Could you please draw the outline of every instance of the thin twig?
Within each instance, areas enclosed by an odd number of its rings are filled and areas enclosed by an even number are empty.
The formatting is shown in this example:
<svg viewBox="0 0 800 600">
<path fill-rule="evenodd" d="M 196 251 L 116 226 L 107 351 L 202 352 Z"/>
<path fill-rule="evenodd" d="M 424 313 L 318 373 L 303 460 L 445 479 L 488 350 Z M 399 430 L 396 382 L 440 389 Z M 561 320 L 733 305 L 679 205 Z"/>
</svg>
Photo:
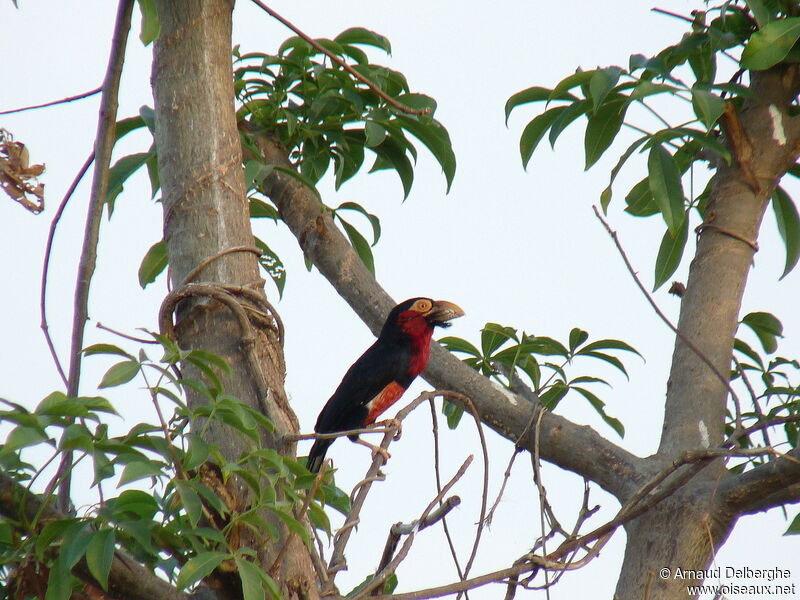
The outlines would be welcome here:
<svg viewBox="0 0 800 600">
<path fill-rule="evenodd" d="M 407 537 L 400 550 L 384 568 L 375 574 L 374 578 L 365 587 L 361 592 L 354 597 L 354 600 L 360 599 L 372 594 L 372 592 L 380 588 L 385 582 L 395 571 L 408 554 L 415 538 L 415 531 L 412 531 Z M 446 494 L 464 474 L 474 459 L 473 455 L 470 454 L 452 478 L 447 483 L 432 501 L 428 505 L 419 517 L 418 522 L 424 522 L 437 505 L 439 504 Z"/>
<path fill-rule="evenodd" d="M 50 335 L 46 312 L 46 301 L 49 267 L 55 233 L 61 218 L 68 203 L 78 185 L 85 175 L 94 160 L 94 152 L 93 150 L 73 180 L 69 188 L 65 194 L 51 222 L 45 249 L 40 288 L 40 304 L 41 328 L 57 370 L 65 386 L 68 387 L 68 378 L 59 359 L 52 339 Z"/>
<path fill-rule="evenodd" d="M 344 552 L 352 531 L 359 521 L 359 515 L 373 482 L 380 479 L 378 473 L 386 461 L 386 457 L 380 451 L 376 453 L 364 479 L 356 487 L 355 496 L 351 505 L 351 509 L 344 523 L 334 536 L 334 546 L 328 566 L 328 582 L 322 593 L 331 593 L 334 589 L 335 576 L 338 572 L 346 567 Z M 383 450 L 387 449 L 394 437 L 394 431 L 387 430 L 380 445 Z"/>
<path fill-rule="evenodd" d="M 541 543 L 542 552 L 547 555 L 546 545 L 547 535 L 545 529 L 545 507 L 548 503 L 546 495 L 546 491 L 542 482 L 540 467 L 540 434 L 541 422 L 545 412 L 540 410 L 536 420 L 535 431 L 535 442 L 533 459 L 534 478 L 539 496 L 540 512 L 540 525 L 542 534 Z M 550 599 L 548 581 L 549 573 L 545 569 L 544 578 L 545 576 L 546 594 L 548 600 Z"/>
<path fill-rule="evenodd" d="M 483 425 L 476 407 L 470 398 L 460 393 L 449 391 L 436 391 L 431 394 L 454 399 L 466 406 L 474 420 L 478 434 L 482 452 L 483 466 L 483 474 L 480 511 L 478 521 L 476 525 L 476 532 L 471 552 L 468 560 L 464 568 L 464 577 L 467 577 L 476 558 L 486 520 L 488 500 L 489 472 L 489 462 L 488 449 L 483 430 Z"/>
<path fill-rule="evenodd" d="M 438 419 L 434 399 L 430 397 L 429 404 L 431 411 L 433 441 L 434 445 L 434 470 L 437 492 L 441 492 L 442 487 L 440 461 L 440 454 L 438 430 Z M 457 573 L 460 581 L 465 579 L 456 550 L 454 542 L 451 535 L 446 517 L 442 517 L 442 526 Z M 469 600 L 468 593 L 465 597 Z"/>
<path fill-rule="evenodd" d="M 406 106 L 384 92 L 374 83 L 351 67 L 343 60 L 325 48 L 278 13 L 274 11 L 260 0 L 251 0 L 259 7 L 288 28 L 294 32 L 318 51 L 326 55 L 335 63 L 351 75 L 366 85 L 388 103 L 398 110 L 407 114 L 418 115 L 429 115 L 432 111 L 428 108 L 420 109 L 416 109 Z"/>
<path fill-rule="evenodd" d="M 733 359 L 734 363 L 751 398 L 752 403 L 759 420 L 764 420 L 764 414 L 758 401 L 758 397 L 740 361 L 739 361 L 734 354 Z M 762 428 L 762 435 L 766 446 L 772 446 L 772 445 L 767 428 Z M 742 421 L 737 421 L 737 430 L 743 430 L 743 427 L 740 427 Z M 734 430 L 734 434 L 738 433 Z"/>
<path fill-rule="evenodd" d="M 236 247 L 227 248 L 211 256 L 204 259 L 186 275 L 181 285 L 184 285 L 193 281 L 198 274 L 214 261 L 229 254 L 242 252 L 251 253 L 260 256 L 264 253 L 259 248 L 248 246 L 238 246 Z"/>
<path fill-rule="evenodd" d="M 96 325 L 97 328 L 106 331 L 124 339 L 125 339 L 142 344 L 147 344 L 156 345 L 160 343 L 152 339 L 141 338 L 129 335 L 104 325 L 99 322 Z"/>
<path fill-rule="evenodd" d="M 613 241 L 628 270 L 634 281 L 653 309 L 659 317 L 675 334 L 712 372 L 722 383 L 729 392 L 736 405 L 740 405 L 739 400 L 729 381 L 704 354 L 676 327 L 672 323 L 667 316 L 663 313 L 642 283 L 621 245 L 617 234 L 600 214 L 596 206 L 593 206 L 594 213 L 603 225 Z"/>
<path fill-rule="evenodd" d="M 2 111 L 0 111 L 0 115 L 7 115 L 32 110 L 49 107 L 82 99 L 98 94 L 103 90 L 103 86 L 90 90 L 90 91 L 58 100 L 36 105 L 13 109 Z"/>
<path fill-rule="evenodd" d="M 67 393 L 71 398 L 78 395 L 85 324 L 88 319 L 88 299 L 91 280 L 96 264 L 99 230 L 108 189 L 109 168 L 114 142 L 119 89 L 133 5 L 133 0 L 119 0 L 107 70 L 103 84 L 95 148 L 94 174 L 75 293 Z M 69 512 L 71 476 L 67 472 L 58 489 L 58 508 L 63 512 Z M 59 471 L 71 469 L 71 452 L 65 452 Z"/>
<path fill-rule="evenodd" d="M 385 545 L 383 554 L 376 570 L 379 574 L 390 563 L 399 542 L 402 536 L 416 533 L 440 521 L 445 519 L 446 515 L 461 502 L 460 497 L 456 496 L 452 496 L 440 502 L 439 507 L 430 512 L 424 519 L 405 524 L 399 522 L 390 527 L 390 531 Z"/>
</svg>

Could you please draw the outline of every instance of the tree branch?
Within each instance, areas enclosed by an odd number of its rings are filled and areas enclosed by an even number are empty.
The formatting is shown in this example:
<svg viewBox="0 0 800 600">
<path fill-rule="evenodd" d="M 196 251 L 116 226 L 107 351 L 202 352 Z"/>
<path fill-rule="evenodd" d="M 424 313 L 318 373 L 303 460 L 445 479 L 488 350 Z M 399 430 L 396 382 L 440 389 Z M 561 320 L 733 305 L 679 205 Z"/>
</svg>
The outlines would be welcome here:
<svg viewBox="0 0 800 600">
<path fill-rule="evenodd" d="M 67 396 L 72 397 L 78 396 L 85 325 L 88 319 L 88 301 L 90 285 L 96 264 L 96 254 L 103 209 L 108 191 L 108 172 L 115 139 L 115 130 L 119 89 L 133 5 L 133 0 L 119 0 L 107 70 L 103 84 L 95 148 L 94 174 L 75 291 L 73 320 L 68 377 Z M 70 511 L 71 464 L 72 452 L 67 451 L 60 465 L 57 476 L 63 475 L 58 491 L 58 508 L 64 512 Z"/>
<path fill-rule="evenodd" d="M 295 236 L 306 255 L 376 335 L 394 302 L 369 272 L 313 193 L 294 178 L 275 170 L 264 180 L 264 190 L 278 207 L 282 218 Z M 652 469 L 648 463 L 607 440 L 589 427 L 577 425 L 562 417 L 548 413 L 543 418 L 541 430 L 541 457 L 546 460 L 589 479 L 623 500 L 634 491 Z M 498 387 L 446 351 L 438 343 L 433 343 L 428 367 L 423 375 L 436 389 L 448 389 L 471 398 L 483 422 L 507 439 L 516 442 L 530 421 L 535 405 L 519 396 Z M 270 135 L 258 133 L 254 138 L 267 163 L 292 168 L 285 150 Z M 533 436 L 527 435 L 519 441 L 519 447 L 533 452 Z"/>
<path fill-rule="evenodd" d="M 89 97 L 99 93 L 103 90 L 103 87 L 99 87 L 83 93 L 61 99 L 40 104 L 2 111 L 0 111 L 0 116 L 22 112 L 37 109 L 49 107 L 71 102 Z"/>
<path fill-rule="evenodd" d="M 719 490 L 720 497 L 729 510 L 736 514 L 750 514 L 778 506 L 782 504 L 800 501 L 800 447 L 797 447 L 767 463 L 722 481 Z"/>
<path fill-rule="evenodd" d="M 109 594 L 113 597 L 122 600 L 151 600 L 158 598 L 173 600 L 191 600 L 190 594 L 179 592 L 171 585 L 151 572 L 122 550 L 116 550 L 109 575 Z M 44 524 L 59 519 L 68 518 L 65 514 L 48 505 L 43 504 L 41 497 L 29 492 L 4 472 L 0 470 L 0 513 L 19 531 L 24 535 L 36 535 Z M 95 584 L 84 558 L 75 566 L 75 574 L 84 581 Z"/>
</svg>

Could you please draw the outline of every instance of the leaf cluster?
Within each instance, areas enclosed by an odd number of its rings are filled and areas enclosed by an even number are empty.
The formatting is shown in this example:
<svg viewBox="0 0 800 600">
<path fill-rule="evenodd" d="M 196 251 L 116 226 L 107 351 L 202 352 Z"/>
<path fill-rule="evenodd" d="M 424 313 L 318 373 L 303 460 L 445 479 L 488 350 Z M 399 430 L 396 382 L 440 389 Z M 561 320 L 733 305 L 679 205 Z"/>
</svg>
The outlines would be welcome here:
<svg viewBox="0 0 800 600">
<path fill-rule="evenodd" d="M 76 454 L 75 463 L 90 461 L 94 475 L 91 487 L 97 490 L 101 501 L 82 516 L 20 524 L 6 517 L 0 520 L 0 580 L 10 589 L 29 589 L 33 580 L 43 584 L 47 600 L 65 600 L 78 584 L 70 571 L 82 560 L 98 584 L 106 591 L 115 549 L 120 548 L 182 589 L 196 585 L 201 579 L 235 571 L 241 580 L 247 600 L 281 596 L 273 580 L 253 561 L 255 551 L 239 543 L 243 531 L 250 530 L 258 539 L 279 538 L 283 527 L 310 545 L 309 532 L 298 516 L 315 479 L 300 462 L 261 445 L 262 435 L 275 427 L 257 410 L 224 393 L 224 379 L 231 371 L 224 359 L 204 351 L 187 351 L 157 334 L 152 334 L 164 353 L 160 360 L 151 360 L 142 349 L 136 356 L 113 344 L 97 344 L 84 350 L 85 356 L 99 355 L 121 359 L 106 371 L 99 388 L 117 387 L 140 377 L 157 407 L 158 423 L 138 423 L 122 435 L 110 436 L 108 418 L 118 415 L 108 399 L 100 397 L 70 398 L 58 391 L 48 395 L 32 412 L 8 401 L 0 419 L 14 426 L 0 449 L 0 467 L 17 482 L 30 488 L 42 473 L 22 459 L 24 451 L 48 447 L 53 454 L 50 463 L 68 450 Z M 330 522 L 324 510 L 325 503 L 342 512 L 349 510 L 349 498 L 328 479 L 319 486 L 308 507 L 308 516 L 314 525 L 330 533 Z M 223 424 L 246 442 L 246 448 L 236 460 L 227 460 L 216 446 L 205 441 L 205 433 L 212 423 Z M 248 489 L 249 502 L 245 507 L 228 490 L 233 477 Z M 176 368 L 179 363 L 193 364 L 202 379 L 185 379 Z M 184 400 L 187 390 L 201 393 L 208 402 L 190 408 Z M 111 482 L 120 493 L 109 496 L 105 490 Z M 168 420 L 161 407 L 172 407 Z M 151 491 L 140 489 L 144 483 Z"/>
<path fill-rule="evenodd" d="M 732 164 L 734 149 L 724 134 L 726 114 L 734 115 L 753 92 L 743 83 L 748 70 L 764 70 L 782 62 L 797 62 L 800 58 L 797 41 L 800 36 L 800 17 L 794 17 L 781 2 L 728 2 L 694 14 L 691 29 L 679 42 L 650 57 L 639 54 L 630 55 L 627 67 L 611 66 L 586 71 L 579 69 L 552 88 L 532 87 L 512 95 L 506 103 L 506 118 L 520 105 L 544 102 L 545 110 L 529 122 L 520 136 L 520 153 L 525 167 L 546 134 L 552 146 L 567 127 L 581 117 L 587 118 L 584 134 L 585 168 L 593 167 L 617 138 L 623 124 L 641 134 L 621 154 L 599 199 L 604 212 L 612 200 L 612 186 L 622 168 L 634 154 L 646 154 L 647 176 L 634 185 L 625 196 L 625 211 L 636 218 L 660 215 L 666 226 L 654 268 L 654 290 L 670 279 L 681 262 L 688 237 L 691 210 L 696 211 L 702 223 L 711 185 L 695 197 L 687 197 L 683 178 L 694 176 L 693 168 L 700 163 L 713 169 L 721 163 Z M 800 219 L 797 208 L 784 189 L 779 191 L 772 200 L 786 252 L 785 277 L 800 259 Z M 651 104 L 658 95 L 675 100 L 677 104 L 692 107 L 689 121 L 672 126 Z M 629 117 L 635 105 L 664 126 L 649 132 Z M 737 70 L 730 80 L 721 79 L 718 63 L 724 58 Z"/>
<path fill-rule="evenodd" d="M 585 399 L 599 415 L 620 437 L 624 437 L 624 427 L 620 420 L 605 413 L 605 403 L 588 387 L 599 384 L 610 385 L 604 378 L 588 374 L 568 375 L 567 370 L 574 370 L 576 359 L 586 358 L 607 363 L 628 376 L 624 364 L 615 353 L 622 351 L 640 354 L 623 340 L 603 339 L 589 342 L 589 333 L 579 328 L 572 328 L 566 345 L 548 336 L 536 336 L 494 323 L 487 323 L 481 333 L 480 349 L 468 341 L 457 337 L 445 337 L 438 341 L 448 350 L 466 355 L 462 360 L 471 367 L 510 389 L 512 376 L 524 376 L 544 407 L 554 412 L 559 404 L 571 391 Z M 457 425 L 464 410 L 451 403 L 446 403 L 444 410 L 451 428 Z"/>
</svg>

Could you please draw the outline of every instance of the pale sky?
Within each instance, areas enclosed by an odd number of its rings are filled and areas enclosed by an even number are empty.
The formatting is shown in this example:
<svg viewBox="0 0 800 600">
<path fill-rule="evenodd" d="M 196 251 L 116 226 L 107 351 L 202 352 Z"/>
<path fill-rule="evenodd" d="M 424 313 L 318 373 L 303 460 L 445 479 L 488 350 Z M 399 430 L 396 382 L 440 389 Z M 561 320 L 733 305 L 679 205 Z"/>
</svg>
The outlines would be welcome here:
<svg viewBox="0 0 800 600">
<path fill-rule="evenodd" d="M 614 388 L 595 390 L 627 428 L 624 441 L 601 422 L 583 398 L 568 396 L 557 409 L 572 420 L 596 427 L 606 437 L 641 456 L 656 451 L 673 338 L 640 295 L 592 210 L 624 145 L 615 145 L 591 171 L 583 173 L 583 125 L 566 130 L 552 152 L 544 141 L 525 173 L 519 161 L 518 137 L 537 107 L 518 108 L 505 128 L 503 106 L 510 94 L 533 85 L 552 86 L 576 68 L 626 64 L 630 53 L 652 54 L 679 40 L 686 24 L 654 13 L 643 2 L 508 2 L 498 6 L 474 2 L 271 2 L 271 6 L 314 37 L 331 37 L 351 26 L 364 26 L 390 38 L 394 56 L 371 52 L 372 60 L 403 72 L 414 90 L 438 100 L 437 118 L 449 129 L 459 165 L 450 195 L 437 163 L 421 145 L 412 194 L 403 204 L 400 182 L 394 173 L 360 174 L 335 193 L 329 178 L 318 186 L 328 206 L 357 201 L 382 218 L 383 235 L 375 250 L 378 279 L 397 301 L 420 295 L 452 300 L 468 312 L 446 333 L 477 341 L 481 327 L 490 320 L 565 341 L 572 326 L 588 330 L 592 339 L 615 338 L 629 342 L 646 357 L 623 356 L 631 381 L 602 365 L 586 364 L 586 371 L 610 379 Z M 61 197 L 91 149 L 97 120 L 97 99 L 0 118 L 0 124 L 29 146 L 32 162 L 46 162 L 47 209 L 35 217 L 7 198 L 0 201 L 1 271 L 7 283 L 0 350 L 0 396 L 31 407 L 60 385 L 39 329 L 39 281 L 46 231 Z M 20 0 L 20 11 L 7 1 L 0 3 L 4 62 L 0 110 L 62 98 L 99 86 L 105 69 L 116 3 L 98 1 L 43 3 Z M 277 307 L 286 325 L 287 389 L 304 431 L 311 431 L 317 414 L 347 368 L 374 339 L 318 272 L 306 273 L 295 239 L 282 227 L 257 222 L 255 233 L 277 251 L 289 270 L 285 294 Z M 158 306 L 166 290 L 164 276 L 142 292 L 135 277 L 142 256 L 161 235 L 161 209 L 150 200 L 147 177 L 143 172 L 127 185 L 112 219 L 103 223 L 98 268 L 93 282 L 86 344 L 119 341 L 95 328 L 97 322 L 128 332 L 155 328 Z M 350 570 L 339 577 L 342 592 L 359 583 L 377 564 L 390 524 L 415 519 L 434 495 L 429 410 L 422 408 L 406 422 L 403 439 L 393 446 L 387 481 L 376 485 L 350 549 Z M 519 457 L 508 491 L 480 549 L 473 576 L 507 566 L 530 548 L 539 531 L 538 503 L 528 458 Z M 778 284 L 785 257 L 769 210 L 741 314 L 757 310 L 773 312 L 783 320 L 785 336 L 778 354 L 800 356 L 800 317 L 796 309 L 799 275 L 796 271 Z M 779 510 L 768 515 L 742 519 L 716 560 L 716 565 L 790 568 L 799 585 L 798 538 L 780 537 L 788 524 Z M 48 301 L 50 327 L 62 358 L 68 347 L 74 279 L 89 186 L 85 180 L 66 212 L 56 240 Z M 644 176 L 644 161 L 633 161 L 618 178 L 609 218 L 646 285 L 652 285 L 653 264 L 664 226 L 659 218 L 635 219 L 622 212 L 626 190 Z M 446 583 L 456 578 L 439 528 L 420 533 L 410 557 L 398 573 L 401 592 Z M 596 598 L 612 596 L 625 543 L 622 530 L 590 566 L 565 576 L 549 597 L 567 599 L 590 586 Z M 234 16 L 234 41 L 245 51 L 273 52 L 292 33 L 244 0 L 240 0 Z M 149 86 L 150 50 L 138 41 L 138 13 L 125 62 L 119 117 L 128 117 L 153 100 Z M 477 460 L 454 491 L 463 501 L 450 520 L 465 562 L 479 508 L 481 461 Z M 548 465 L 543 472 L 551 503 L 563 524 L 570 524 L 582 493 L 581 478 Z M 469 453 L 481 453 L 472 424 L 465 421 L 456 433 L 442 432 L 445 479 L 451 475 Z M 365 449 L 340 440 L 330 449 L 343 487 L 360 479 L 370 460 Z M 148 397 L 133 385 L 108 392 L 127 420 L 111 422 L 119 429 L 153 417 Z M 490 434 L 491 481 L 490 499 L 494 499 L 513 446 Z M 94 357 L 86 360 L 81 392 L 91 396 L 110 362 Z M 616 501 L 595 487 L 591 500 L 604 506 L 591 523 L 597 525 L 617 511 Z M 117 156 L 146 150 L 150 142 L 145 135 L 130 135 L 117 150 Z M 677 318 L 678 302 L 662 288 L 654 296 L 670 318 Z M 700 3 L 672 0 L 657 6 L 686 14 Z M 505 589 L 487 586 L 472 599 L 501 597 Z M 405 398 L 431 386 L 419 380 Z M 674 278 L 686 281 L 687 258 Z M 518 598 L 541 597 L 544 593 L 519 591 Z M 96 495 L 88 492 L 77 501 L 96 502 Z M 267 295 L 277 301 L 276 289 L 267 283 Z"/>
</svg>

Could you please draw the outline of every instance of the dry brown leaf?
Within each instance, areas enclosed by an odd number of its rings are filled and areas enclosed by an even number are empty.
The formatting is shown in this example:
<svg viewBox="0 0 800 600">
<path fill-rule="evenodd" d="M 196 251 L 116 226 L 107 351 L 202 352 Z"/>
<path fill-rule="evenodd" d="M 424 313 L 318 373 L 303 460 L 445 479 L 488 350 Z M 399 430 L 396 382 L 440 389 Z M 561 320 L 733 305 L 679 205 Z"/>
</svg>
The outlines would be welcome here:
<svg viewBox="0 0 800 600">
<path fill-rule="evenodd" d="M 45 168 L 43 164 L 30 165 L 29 151 L 23 143 L 14 141 L 12 134 L 0 127 L 0 187 L 5 191 L 7 195 L 33 213 L 38 214 L 44 210 L 44 184 L 39 182 L 37 178 L 44 172 Z"/>
</svg>

